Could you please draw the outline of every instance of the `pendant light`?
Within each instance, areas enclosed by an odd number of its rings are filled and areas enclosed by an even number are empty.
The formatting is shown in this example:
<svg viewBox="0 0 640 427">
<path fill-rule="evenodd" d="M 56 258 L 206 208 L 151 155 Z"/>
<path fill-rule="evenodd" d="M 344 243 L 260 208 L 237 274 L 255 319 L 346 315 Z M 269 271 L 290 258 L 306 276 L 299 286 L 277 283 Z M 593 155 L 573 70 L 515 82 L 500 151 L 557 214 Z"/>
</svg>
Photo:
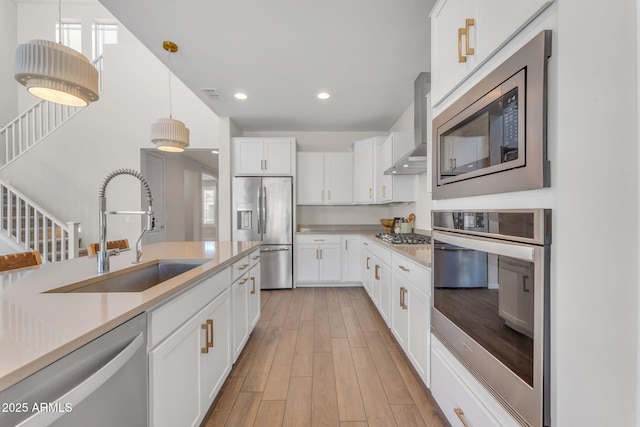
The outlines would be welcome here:
<svg viewBox="0 0 640 427">
<path fill-rule="evenodd" d="M 169 56 L 169 118 L 161 118 L 151 125 L 151 141 L 156 144 L 158 149 L 162 151 L 173 152 L 181 152 L 189 146 L 189 130 L 183 122 L 176 120 L 172 118 L 171 80 L 171 53 L 178 52 L 178 46 L 174 43 L 170 41 L 163 41 L 163 48 L 168 52 Z"/>
<path fill-rule="evenodd" d="M 59 0 L 58 5 L 59 18 L 58 22 L 60 43 L 43 40 L 32 40 L 27 43 L 19 45 L 16 52 L 15 79 L 27 88 L 30 93 L 40 98 L 56 103 L 78 107 L 84 107 L 90 103 L 98 100 L 98 72 L 84 55 L 62 44 L 63 37 L 61 11 L 61 0 Z"/>
</svg>

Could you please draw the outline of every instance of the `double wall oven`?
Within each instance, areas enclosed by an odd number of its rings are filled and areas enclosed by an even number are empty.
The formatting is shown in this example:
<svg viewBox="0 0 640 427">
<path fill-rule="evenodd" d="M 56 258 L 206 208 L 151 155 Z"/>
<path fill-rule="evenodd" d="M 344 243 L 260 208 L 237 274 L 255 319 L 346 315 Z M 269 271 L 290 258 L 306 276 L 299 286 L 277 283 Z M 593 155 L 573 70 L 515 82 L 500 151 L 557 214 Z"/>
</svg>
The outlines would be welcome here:
<svg viewBox="0 0 640 427">
<path fill-rule="evenodd" d="M 543 209 L 522 210 L 468 211 L 434 211 L 432 240 L 433 260 L 433 294 L 432 331 L 443 343 L 522 425 L 549 425 L 549 286 L 551 223 L 551 211 Z"/>
</svg>

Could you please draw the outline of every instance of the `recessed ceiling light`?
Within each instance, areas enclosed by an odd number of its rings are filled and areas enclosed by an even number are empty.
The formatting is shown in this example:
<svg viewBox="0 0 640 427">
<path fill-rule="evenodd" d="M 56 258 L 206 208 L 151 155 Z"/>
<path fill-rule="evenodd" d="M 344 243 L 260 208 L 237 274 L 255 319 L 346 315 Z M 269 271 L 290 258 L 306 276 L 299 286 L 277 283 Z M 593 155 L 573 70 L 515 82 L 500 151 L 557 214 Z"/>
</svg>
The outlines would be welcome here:
<svg viewBox="0 0 640 427">
<path fill-rule="evenodd" d="M 247 95 L 243 93 L 239 92 L 233 95 L 237 99 L 241 100 L 245 100 L 247 99 Z"/>
<path fill-rule="evenodd" d="M 211 150 L 211 153 L 214 154 L 218 154 L 219 152 L 219 150 L 218 149 L 215 149 Z"/>
<path fill-rule="evenodd" d="M 330 98 L 330 94 L 326 92 L 321 92 L 319 93 L 318 93 L 317 97 L 322 100 L 326 100 L 326 99 Z"/>
<path fill-rule="evenodd" d="M 394 170 L 393 169 L 392 174 L 397 174 L 397 172 L 398 171 Z"/>
<path fill-rule="evenodd" d="M 408 168 L 410 166 L 408 164 L 404 164 L 403 166 L 404 168 Z"/>
</svg>

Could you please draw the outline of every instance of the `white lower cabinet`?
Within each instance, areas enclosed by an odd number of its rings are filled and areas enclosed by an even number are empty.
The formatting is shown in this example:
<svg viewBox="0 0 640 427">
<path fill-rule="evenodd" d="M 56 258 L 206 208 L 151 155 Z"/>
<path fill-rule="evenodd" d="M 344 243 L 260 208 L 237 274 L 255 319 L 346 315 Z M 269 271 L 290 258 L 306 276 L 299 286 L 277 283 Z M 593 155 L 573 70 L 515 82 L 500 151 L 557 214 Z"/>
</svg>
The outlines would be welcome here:
<svg viewBox="0 0 640 427">
<path fill-rule="evenodd" d="M 200 353 L 202 316 L 196 315 L 156 348 L 149 353 L 149 374 L 150 388 L 149 392 L 150 408 L 150 424 L 155 427 L 190 426 L 197 426 L 203 413 L 200 396 L 201 392 L 201 372 Z"/>
<path fill-rule="evenodd" d="M 371 253 L 369 249 L 369 242 L 363 241 L 361 247 L 361 255 L 360 253 L 361 261 L 360 265 L 361 273 L 361 278 L 363 286 L 371 298 L 372 296 L 372 257 Z"/>
<path fill-rule="evenodd" d="M 427 387 L 431 384 L 430 347 L 431 343 L 430 326 L 431 294 L 431 272 L 429 268 L 397 253 L 384 245 L 363 237 L 361 248 L 361 268 L 363 285 L 399 344 Z"/>
<path fill-rule="evenodd" d="M 390 267 L 377 256 L 373 255 L 373 267 L 372 290 L 373 300 L 388 327 L 390 324 L 390 316 L 391 282 Z"/>
<path fill-rule="evenodd" d="M 430 371 L 429 366 L 430 354 L 429 350 L 430 342 L 430 308 L 431 304 L 430 295 L 430 273 L 429 269 L 394 253 L 392 257 L 392 279 L 391 330 L 425 384 L 429 387 L 430 381 Z"/>
<path fill-rule="evenodd" d="M 430 295 L 424 293 L 412 283 L 408 281 L 406 294 L 404 299 L 406 310 L 408 313 L 408 324 L 407 339 L 405 351 L 413 365 L 425 384 L 430 387 L 430 312 L 431 302 Z"/>
<path fill-rule="evenodd" d="M 437 339 L 433 337 L 431 352 L 431 393 L 452 426 L 456 427 L 477 426 L 488 426 L 513 425 L 514 421 L 507 419 L 506 425 L 499 422 L 481 402 L 479 396 L 474 392 L 479 390 L 483 387 L 473 378 L 446 348 Z"/>
<path fill-rule="evenodd" d="M 342 241 L 340 235 L 305 235 L 296 235 L 296 267 L 297 283 L 329 283 L 340 282 L 342 279 Z"/>
<path fill-rule="evenodd" d="M 230 320 L 230 299 L 229 290 L 225 290 L 222 294 L 193 316 L 161 343 L 149 352 L 149 377 L 150 425 L 157 427 L 168 426 L 198 426 L 231 369 L 230 340 L 229 332 Z"/>
<path fill-rule="evenodd" d="M 253 266 L 249 272 L 250 285 L 248 299 L 248 317 L 249 331 L 253 330 L 260 317 L 261 292 L 260 287 L 260 265 L 258 264 Z"/>
<path fill-rule="evenodd" d="M 406 351 L 408 339 L 408 323 L 409 319 L 408 306 L 405 302 L 407 298 L 408 289 L 406 284 L 396 272 L 392 272 L 391 300 L 391 313 L 392 317 L 391 322 L 391 330 L 401 347 Z"/>
<path fill-rule="evenodd" d="M 250 285 L 248 283 L 250 280 L 249 274 L 244 274 L 231 285 L 231 295 L 233 312 L 232 317 L 233 330 L 232 335 L 233 361 L 236 361 L 245 344 L 248 337 L 248 330 L 249 326 L 248 319 L 248 295 Z"/>
<path fill-rule="evenodd" d="M 217 298 L 204 309 L 200 335 L 200 358 L 202 381 L 201 393 L 203 401 L 202 406 L 203 412 L 206 412 L 221 388 L 232 366 L 231 351 L 231 336 L 229 327 L 231 320 L 231 301 L 229 295 L 230 291 L 226 290 L 223 294 Z"/>
<path fill-rule="evenodd" d="M 148 311 L 149 427 L 196 426 L 200 424 L 231 370 L 234 361 L 260 315 L 260 272 L 259 253 L 255 251 L 251 263 L 252 267 L 248 271 L 249 257 L 242 258 L 232 265 L 192 285 L 186 290 Z M 240 276 L 232 283 L 231 279 Z"/>
<path fill-rule="evenodd" d="M 341 246 L 342 250 L 342 273 L 341 282 L 361 282 L 360 259 L 360 237 L 357 235 L 344 235 L 342 238 L 342 242 Z"/>
</svg>

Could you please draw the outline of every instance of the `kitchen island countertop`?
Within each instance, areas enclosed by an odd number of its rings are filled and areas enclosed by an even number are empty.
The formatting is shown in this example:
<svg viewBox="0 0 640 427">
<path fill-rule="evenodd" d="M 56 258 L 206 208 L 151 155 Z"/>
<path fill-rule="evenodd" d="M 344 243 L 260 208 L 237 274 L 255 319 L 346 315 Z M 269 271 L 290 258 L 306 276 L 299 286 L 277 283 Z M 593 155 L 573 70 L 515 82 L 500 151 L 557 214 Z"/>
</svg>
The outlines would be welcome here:
<svg viewBox="0 0 640 427">
<path fill-rule="evenodd" d="M 85 293 L 46 293 L 51 290 L 74 283 L 112 274 L 132 266 L 132 252 L 125 252 L 110 258 L 111 272 L 98 276 L 96 257 L 84 257 L 0 273 L 0 392 L 117 326 L 160 303 L 196 282 L 224 268 L 246 255 L 259 246 L 261 242 L 170 242 L 152 244 L 143 247 L 142 263 L 151 263 L 157 260 L 208 260 L 204 263 L 187 272 L 141 292 Z"/>
</svg>

